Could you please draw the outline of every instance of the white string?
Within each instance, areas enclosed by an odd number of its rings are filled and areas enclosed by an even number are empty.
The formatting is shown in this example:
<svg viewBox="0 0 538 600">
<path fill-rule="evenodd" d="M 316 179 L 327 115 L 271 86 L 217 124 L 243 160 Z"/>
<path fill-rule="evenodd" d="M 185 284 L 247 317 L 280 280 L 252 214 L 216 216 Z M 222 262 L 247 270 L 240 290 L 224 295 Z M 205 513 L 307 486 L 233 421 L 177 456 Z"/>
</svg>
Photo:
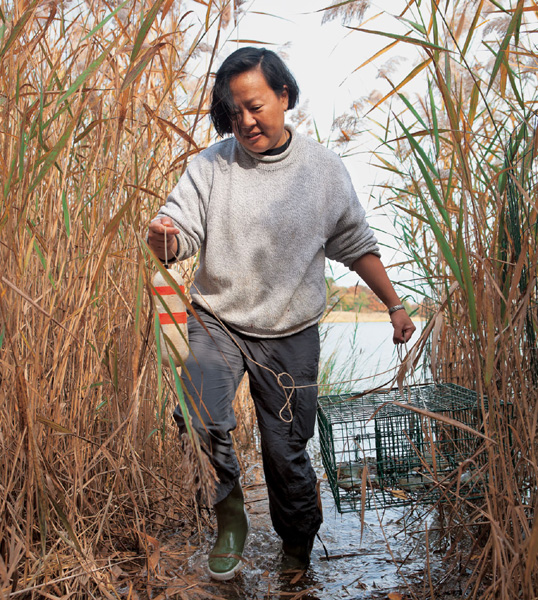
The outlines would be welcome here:
<svg viewBox="0 0 538 600">
<path fill-rule="evenodd" d="M 245 353 L 237 342 L 234 337 L 219 317 L 214 312 L 208 302 L 199 291 L 193 281 L 192 285 L 195 287 L 202 298 L 203 298 L 211 313 L 218 321 L 221 326 L 226 332 L 234 343 L 245 357 L 253 363 L 271 373 L 276 379 L 285 396 L 285 402 L 279 412 L 279 418 L 286 423 L 291 423 L 293 420 L 293 413 L 291 407 L 291 398 L 296 387 L 293 377 L 289 373 L 285 372 L 278 374 L 270 368 L 259 363 Z M 167 231 L 165 226 L 164 233 L 164 242 L 165 266 L 168 267 Z M 291 380 L 292 386 L 284 386 L 281 377 L 287 376 Z M 287 410 L 289 414 L 289 419 L 287 419 L 282 415 Z"/>
<path fill-rule="evenodd" d="M 399 368 L 404 361 L 402 354 L 401 344 L 397 346 L 398 357 L 401 364 L 382 372 L 370 376 L 325 384 L 320 384 L 316 383 L 297 386 L 291 374 L 284 372 L 278 374 L 270 368 L 261 364 L 245 353 L 232 334 L 220 318 L 214 312 L 208 301 L 200 292 L 193 281 L 192 284 L 204 300 L 211 314 L 219 323 L 223 329 L 245 357 L 254 364 L 272 374 L 276 379 L 286 398 L 285 402 L 279 412 L 279 416 L 282 421 L 289 423 L 293 421 L 293 413 L 291 407 L 291 398 L 295 390 L 313 387 L 325 387 L 343 384 L 344 383 L 354 383 L 377 377 L 386 373 L 393 372 Z M 284 385 L 282 378 L 286 375 L 291 381 L 291 385 Z M 289 419 L 284 418 L 282 413 L 287 410 L 290 415 Z M 405 343 L 406 356 L 409 357 L 409 353 L 407 347 L 407 343 Z M 387 383 L 392 385 L 396 377 L 394 377 Z M 385 387 L 385 385 L 375 387 L 371 391 Z"/>
<path fill-rule="evenodd" d="M 272 374 L 276 379 L 279 386 L 282 390 L 285 397 L 285 402 L 279 412 L 279 418 L 286 423 L 291 423 L 294 417 L 291 407 L 291 399 L 294 391 L 312 387 L 325 387 L 339 385 L 346 383 L 354 383 L 377 377 L 386 373 L 393 372 L 400 367 L 404 360 L 402 356 L 402 345 L 398 345 L 397 351 L 400 364 L 383 372 L 369 376 L 326 384 L 320 384 L 316 383 L 297 386 L 291 374 L 284 372 L 278 374 L 270 368 L 258 362 L 247 354 L 241 347 L 230 331 L 219 317 L 215 313 L 206 298 L 200 292 L 193 281 L 191 285 L 193 285 L 203 299 L 213 317 L 216 318 L 220 325 L 240 351 L 249 361 Z M 291 385 L 283 385 L 282 378 L 286 375 L 291 381 Z M 168 263 L 167 254 L 166 230 L 165 228 L 165 262 Z M 287 410 L 290 416 L 287 420 L 282 414 Z M 394 384 L 395 377 L 393 377 L 387 384 Z M 407 342 L 405 342 L 405 347 L 406 355 L 409 356 L 407 348 Z M 377 386 L 373 390 L 385 387 L 386 383 L 381 386 Z"/>
<path fill-rule="evenodd" d="M 411 396 L 411 387 L 415 387 L 419 391 L 419 383 L 417 379 L 415 370 L 412 367 L 409 369 L 406 364 L 406 369 L 404 375 L 404 381 L 400 390 L 401 392 L 404 386 L 404 384 L 407 389 L 407 394 L 408 402 L 410 402 Z M 401 347 L 398 347 L 398 357 L 400 361 L 401 365 L 404 365 L 404 359 L 402 355 L 403 352 Z M 416 399 L 419 400 L 422 405 L 422 408 L 426 409 L 426 403 L 424 399 L 419 392 Z M 410 356 L 407 346 L 407 342 L 404 342 L 406 355 L 408 361 Z M 411 371 L 410 375 L 407 374 Z"/>
<path fill-rule="evenodd" d="M 293 413 L 291 407 L 291 399 L 294 391 L 300 387 L 314 387 L 316 384 L 305 386 L 296 386 L 293 378 L 290 373 L 284 372 L 278 374 L 270 368 L 258 362 L 247 354 L 241 347 L 230 331 L 219 317 L 214 312 L 206 298 L 201 294 L 193 281 L 192 285 L 198 292 L 203 299 L 212 315 L 219 323 L 223 329 L 244 356 L 254 364 L 263 369 L 264 369 L 274 376 L 285 397 L 285 402 L 279 412 L 279 418 L 286 423 L 291 423 L 293 420 Z M 292 386 L 285 386 L 282 382 L 282 377 L 287 376 L 291 380 Z M 286 419 L 282 414 L 287 410 L 289 414 L 289 419 Z"/>
</svg>

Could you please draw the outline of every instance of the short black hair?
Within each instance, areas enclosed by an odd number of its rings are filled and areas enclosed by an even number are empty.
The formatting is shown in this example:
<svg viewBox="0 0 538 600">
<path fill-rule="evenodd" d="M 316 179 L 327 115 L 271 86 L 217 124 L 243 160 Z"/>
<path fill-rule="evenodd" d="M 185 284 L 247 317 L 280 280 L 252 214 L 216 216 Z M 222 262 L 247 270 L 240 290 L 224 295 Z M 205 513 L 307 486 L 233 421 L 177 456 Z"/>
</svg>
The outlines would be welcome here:
<svg viewBox="0 0 538 600">
<path fill-rule="evenodd" d="M 295 79 L 281 58 L 274 52 L 264 48 L 246 47 L 237 50 L 228 56 L 217 71 L 211 99 L 210 116 L 217 133 L 221 136 L 232 133 L 232 117 L 234 107 L 229 85 L 232 77 L 259 67 L 269 85 L 278 96 L 286 89 L 288 93 L 288 108 L 292 109 L 296 105 L 299 95 L 299 88 Z"/>
</svg>

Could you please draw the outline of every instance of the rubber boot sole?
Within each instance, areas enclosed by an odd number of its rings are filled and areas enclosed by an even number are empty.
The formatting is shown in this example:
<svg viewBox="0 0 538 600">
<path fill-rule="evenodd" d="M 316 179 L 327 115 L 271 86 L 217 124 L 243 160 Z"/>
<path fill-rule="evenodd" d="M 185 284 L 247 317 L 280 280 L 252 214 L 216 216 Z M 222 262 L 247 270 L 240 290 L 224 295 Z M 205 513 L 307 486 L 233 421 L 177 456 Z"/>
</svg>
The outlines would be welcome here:
<svg viewBox="0 0 538 600">
<path fill-rule="evenodd" d="M 237 573 L 239 573 L 244 566 L 246 561 L 241 557 L 238 563 L 234 568 L 229 571 L 221 573 L 212 571 L 208 566 L 208 571 L 211 578 L 215 580 L 222 581 L 227 581 L 233 579 Z"/>
</svg>

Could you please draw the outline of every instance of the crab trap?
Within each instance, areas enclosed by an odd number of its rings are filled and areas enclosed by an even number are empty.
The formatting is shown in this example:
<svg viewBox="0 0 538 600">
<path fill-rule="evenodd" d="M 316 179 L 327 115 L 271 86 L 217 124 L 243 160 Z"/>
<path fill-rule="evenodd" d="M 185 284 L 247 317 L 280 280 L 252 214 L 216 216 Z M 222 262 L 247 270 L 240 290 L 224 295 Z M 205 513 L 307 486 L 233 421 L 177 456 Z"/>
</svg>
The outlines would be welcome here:
<svg viewBox="0 0 538 600">
<path fill-rule="evenodd" d="M 416 503 L 431 503 L 452 497 L 478 498 L 483 495 L 480 467 L 485 461 L 481 436 L 476 433 L 480 431 L 481 413 L 476 392 L 453 384 L 423 384 L 404 387 L 401 394 L 398 389 L 364 394 L 353 393 L 319 396 L 318 401 L 318 423 L 322 460 L 338 511 L 342 513 L 366 509 L 406 506 Z"/>
</svg>

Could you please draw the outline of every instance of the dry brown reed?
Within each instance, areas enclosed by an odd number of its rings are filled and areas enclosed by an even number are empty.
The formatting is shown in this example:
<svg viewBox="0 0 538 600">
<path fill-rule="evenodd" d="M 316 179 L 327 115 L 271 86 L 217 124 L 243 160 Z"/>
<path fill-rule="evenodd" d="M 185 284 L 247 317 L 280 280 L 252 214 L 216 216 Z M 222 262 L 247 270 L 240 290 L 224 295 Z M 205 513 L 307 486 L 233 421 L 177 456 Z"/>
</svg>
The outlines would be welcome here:
<svg viewBox="0 0 538 600">
<path fill-rule="evenodd" d="M 380 95 L 375 107 L 386 110 L 385 116 L 376 120 L 384 126 L 378 155 L 380 166 L 395 175 L 388 187 L 399 215 L 398 224 L 411 267 L 417 277 L 416 290 L 423 294 L 432 308 L 430 324 L 415 351 L 415 357 L 430 346 L 432 372 L 435 380 L 460 384 L 478 392 L 482 433 L 487 436 L 473 457 L 484 491 L 484 499 L 471 501 L 465 498 L 439 508 L 445 521 L 445 539 L 450 549 L 445 558 L 458 568 L 450 572 L 451 579 L 461 579 L 466 597 L 490 599 L 520 598 L 530 600 L 538 596 L 538 524 L 535 517 L 538 484 L 537 427 L 538 418 L 537 303 L 537 168 L 536 74 L 535 3 L 522 0 L 517 2 L 406 2 L 393 33 L 384 29 L 377 34 L 389 38 L 386 48 L 370 60 L 378 60 L 402 43 L 418 49 L 418 64 L 394 82 L 391 91 Z M 409 82 L 418 83 L 423 93 L 413 94 Z M 443 597 L 442 589 L 431 589 L 429 597 Z"/>
<path fill-rule="evenodd" d="M 210 135 L 204 113 L 223 9 L 210 2 L 204 19 L 192 21 L 180 3 L 160 0 L 154 3 L 40 2 L 0 2 L 0 168 L 2 185 L 0 215 L 0 597 L 84 597 L 117 598 L 121 590 L 134 599 L 137 581 L 147 582 L 158 547 L 150 532 L 164 523 L 188 533 L 202 519 L 184 490 L 185 472 L 177 462 L 179 440 L 170 420 L 178 385 L 171 374 L 157 368 L 152 310 L 147 288 L 152 265 L 141 238 L 149 222 L 180 175 L 186 158 L 208 144 Z M 198 583 L 185 580 L 175 584 L 176 597 L 194 597 Z M 214 50 L 204 54 L 205 69 L 194 70 L 203 44 Z"/>
</svg>

